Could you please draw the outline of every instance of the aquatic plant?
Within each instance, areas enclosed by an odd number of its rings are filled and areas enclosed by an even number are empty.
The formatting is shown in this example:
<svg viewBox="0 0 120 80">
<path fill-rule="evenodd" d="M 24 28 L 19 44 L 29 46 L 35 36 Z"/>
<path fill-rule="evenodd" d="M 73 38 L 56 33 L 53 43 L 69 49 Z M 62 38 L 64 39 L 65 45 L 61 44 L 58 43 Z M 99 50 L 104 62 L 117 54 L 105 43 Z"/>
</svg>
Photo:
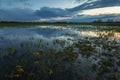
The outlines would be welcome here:
<svg viewBox="0 0 120 80">
<path fill-rule="evenodd" d="M 13 46 L 14 42 L 8 44 L 10 45 L 0 52 L 4 52 L 0 54 L 0 80 L 67 80 L 115 80 L 119 80 L 120 78 L 120 45 L 119 40 L 115 39 L 114 38 L 114 32 L 110 31 L 101 32 L 97 32 L 98 37 L 93 37 L 79 38 L 63 40 L 59 39 L 54 39 L 51 44 L 47 41 L 44 41 L 41 39 L 34 40 L 36 39 L 31 38 L 31 40 L 21 42 L 16 45 L 14 45 Z M 84 28 L 86 26 L 82 26 L 83 29 Z"/>
</svg>

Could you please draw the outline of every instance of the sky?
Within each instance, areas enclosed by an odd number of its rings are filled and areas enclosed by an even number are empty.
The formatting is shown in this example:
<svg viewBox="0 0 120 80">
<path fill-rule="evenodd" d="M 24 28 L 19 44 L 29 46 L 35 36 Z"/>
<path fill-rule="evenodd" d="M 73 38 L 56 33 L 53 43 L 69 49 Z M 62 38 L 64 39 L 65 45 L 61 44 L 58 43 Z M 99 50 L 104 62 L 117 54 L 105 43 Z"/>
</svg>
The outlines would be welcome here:
<svg viewBox="0 0 120 80">
<path fill-rule="evenodd" d="M 96 20 L 100 20 L 98 19 L 105 20 L 112 19 L 116 21 L 119 21 L 120 19 L 120 0 L 0 0 L 0 21 L 22 21 L 22 22 L 26 21 L 30 21 L 51 22 L 64 22 L 62 21 L 69 22 L 90 22 Z"/>
</svg>

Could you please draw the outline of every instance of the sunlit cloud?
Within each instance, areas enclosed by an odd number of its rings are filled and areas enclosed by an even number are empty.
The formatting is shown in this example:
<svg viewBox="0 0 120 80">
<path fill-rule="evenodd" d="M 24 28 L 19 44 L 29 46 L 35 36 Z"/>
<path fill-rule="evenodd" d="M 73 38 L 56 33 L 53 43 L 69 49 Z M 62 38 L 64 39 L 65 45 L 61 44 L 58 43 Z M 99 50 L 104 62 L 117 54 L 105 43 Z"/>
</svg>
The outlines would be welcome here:
<svg viewBox="0 0 120 80">
<path fill-rule="evenodd" d="M 47 21 L 52 21 L 50 20 L 55 21 L 60 21 L 68 19 L 72 19 L 72 17 L 57 17 L 53 18 L 43 18 L 38 20 L 42 22 Z"/>
<path fill-rule="evenodd" d="M 98 15 L 111 14 L 120 14 L 120 6 L 113 6 L 115 7 L 110 7 L 98 8 L 94 9 L 84 10 L 81 12 L 77 14 L 81 15 L 92 15 L 90 16 Z"/>
</svg>

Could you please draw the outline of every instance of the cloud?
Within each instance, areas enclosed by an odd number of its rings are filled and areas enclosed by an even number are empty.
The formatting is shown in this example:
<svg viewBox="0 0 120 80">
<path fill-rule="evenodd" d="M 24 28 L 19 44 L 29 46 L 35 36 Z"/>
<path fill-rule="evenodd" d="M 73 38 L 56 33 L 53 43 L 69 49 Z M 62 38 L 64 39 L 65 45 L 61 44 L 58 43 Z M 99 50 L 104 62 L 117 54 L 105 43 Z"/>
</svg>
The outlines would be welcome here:
<svg viewBox="0 0 120 80">
<path fill-rule="evenodd" d="M 120 8 L 119 10 L 120 6 L 120 0 L 77 0 L 80 1 L 82 4 L 73 8 L 69 9 L 66 10 L 74 15 L 72 18 L 73 19 L 69 19 L 66 21 L 75 22 L 88 22 L 93 21 L 99 19 L 105 20 L 109 19 L 120 20 Z"/>
<path fill-rule="evenodd" d="M 70 9 L 67 10 L 71 12 L 77 11 L 89 9 L 99 8 L 104 7 L 118 6 L 120 6 L 120 0 L 85 0 L 85 2 L 83 4 Z M 80 1 L 81 1 L 82 0 L 80 0 Z"/>
<path fill-rule="evenodd" d="M 30 5 L 29 0 L 0 0 L 0 9 L 4 9 L 3 8 L 5 9 L 16 8 L 22 8 L 31 6 L 31 3 Z"/>
<path fill-rule="evenodd" d="M 111 15 L 109 14 L 93 15 L 78 14 L 74 14 L 70 15 L 70 13 L 66 13 L 67 11 L 61 9 L 57 8 L 58 9 L 54 8 L 50 8 L 48 11 L 48 8 L 47 9 L 45 8 L 41 8 L 44 10 L 32 10 L 27 8 L 25 9 L 20 9 L 18 8 L 14 9 L 8 9 L 6 10 L 0 9 L 0 20 L 5 21 L 46 21 L 53 22 L 60 21 L 75 22 L 88 22 L 100 19 L 105 19 L 103 20 L 112 19 L 118 20 L 118 17 L 120 21 L 120 17 L 119 17 L 120 15 L 116 15 L 112 14 Z M 35 12 L 40 11 L 39 14 Z M 41 12 L 45 14 L 40 14 Z M 51 14 L 48 14 L 48 12 L 50 13 Z M 62 10 L 62 12 L 60 11 Z M 51 11 L 51 13 L 50 12 L 49 11 Z"/>
<path fill-rule="evenodd" d="M 72 17 L 57 17 L 53 18 L 43 18 L 37 21 L 43 22 L 48 21 L 46 22 L 51 22 L 62 21 L 70 19 L 72 19 Z"/>
<path fill-rule="evenodd" d="M 106 19 L 113 18 L 117 19 L 118 15 L 117 16 L 113 14 L 119 13 L 117 14 L 119 14 L 120 10 L 119 12 L 117 8 L 113 8 L 112 6 L 119 5 L 120 1 L 120 0 L 115 0 L 117 1 L 111 0 L 82 0 L 82 4 L 81 2 L 80 6 L 74 7 L 75 8 L 65 9 L 58 8 L 42 7 L 42 8 L 38 10 L 34 10 L 27 8 L 21 8 L 23 7 L 18 8 L 14 7 L 16 8 L 10 8 L 4 9 L 6 8 L 0 8 L 0 19 L 6 21 L 61 21 L 80 22 L 93 21 L 97 19 Z M 22 3 L 22 4 L 28 2 L 28 0 L 0 0 L 0 2 L 3 1 L 1 2 L 6 2 L 6 4 L 4 4 L 4 6 L 8 4 L 11 5 L 12 3 L 12 5 L 16 3 L 16 2 L 18 3 Z M 107 6 L 111 6 L 111 7 L 112 10 L 109 9 L 104 7 L 106 7 Z M 16 4 L 16 6 L 19 6 L 20 4 Z M 111 11 L 114 10 L 115 10 L 116 13 L 113 12 L 115 11 Z M 110 15 L 111 14 L 113 15 Z"/>
<path fill-rule="evenodd" d="M 32 21 L 40 19 L 39 18 L 39 16 L 38 18 L 35 14 L 34 16 L 34 11 L 30 9 L 25 8 L 27 9 L 21 9 L 17 8 L 15 9 L 8 9 L 6 10 L 0 9 L 0 19 L 3 21 Z"/>
<path fill-rule="evenodd" d="M 115 21 L 119 21 L 120 19 L 120 15 L 108 14 L 107 15 L 106 14 L 102 15 L 77 15 L 71 18 L 72 19 L 67 19 L 63 21 L 72 22 L 91 22 L 97 20 L 108 21 L 106 20 L 111 19 Z"/>
<path fill-rule="evenodd" d="M 113 6 L 115 7 L 110 7 L 98 8 L 94 9 L 84 10 L 78 14 L 89 15 L 96 15 L 109 14 L 120 14 L 120 6 Z"/>
<path fill-rule="evenodd" d="M 70 17 L 67 12 L 66 10 L 59 8 L 54 8 L 44 7 L 39 10 L 33 10 L 28 8 L 22 9 L 18 8 L 10 9 L 0 9 L 0 20 L 7 21 L 52 21 L 50 20 L 55 21 L 59 21 L 67 19 L 70 19 Z"/>
<path fill-rule="evenodd" d="M 1 4 L 5 4 L 18 3 L 22 3 L 30 1 L 28 0 L 0 0 Z"/>
<path fill-rule="evenodd" d="M 68 15 L 66 10 L 59 8 L 54 8 L 45 7 L 41 8 L 41 9 L 36 11 L 35 14 L 40 17 L 43 18 L 49 18 L 60 17 L 64 17 Z"/>
</svg>

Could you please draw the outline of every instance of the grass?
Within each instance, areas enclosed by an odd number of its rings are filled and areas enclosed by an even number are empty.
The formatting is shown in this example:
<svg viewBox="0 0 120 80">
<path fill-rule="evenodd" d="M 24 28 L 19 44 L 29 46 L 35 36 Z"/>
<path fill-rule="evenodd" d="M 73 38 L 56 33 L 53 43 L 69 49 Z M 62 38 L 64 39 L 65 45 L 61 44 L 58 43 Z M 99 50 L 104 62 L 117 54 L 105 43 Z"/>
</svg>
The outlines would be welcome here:
<svg viewBox="0 0 120 80">
<path fill-rule="evenodd" d="M 31 42 L 24 42 L 20 43 L 21 48 L 25 50 L 21 51 L 20 50 L 16 48 L 11 46 L 11 48 L 6 49 L 5 53 L 1 54 L 0 55 L 0 72 L 1 70 L 0 76 L 0 80 L 25 80 L 67 80 L 72 80 L 76 79 L 87 80 L 89 77 L 89 80 L 93 80 L 91 79 L 98 80 L 118 80 L 120 79 L 119 75 L 120 71 L 119 72 L 120 67 L 118 63 L 120 62 L 120 57 L 119 59 L 120 53 L 120 45 L 114 40 L 109 41 L 110 36 L 111 37 L 108 32 L 106 32 L 108 35 L 105 34 L 105 36 L 100 34 L 100 36 L 99 37 L 79 39 L 73 44 L 66 47 L 61 47 L 64 49 L 60 50 L 58 48 L 58 50 L 54 48 L 56 44 L 65 45 L 65 44 L 66 41 L 57 40 L 53 40 L 53 44 L 54 44 L 53 48 L 51 47 L 45 47 L 48 45 L 43 45 L 42 47 L 42 41 L 41 39 L 39 43 L 39 39 L 37 43 Z M 79 67 L 80 69 L 81 67 L 82 66 L 75 67 L 77 63 L 77 65 L 84 65 L 87 63 L 81 64 L 82 58 L 84 58 L 91 64 L 89 68 L 89 70 L 96 74 L 97 75 L 87 77 L 83 77 L 92 74 L 88 74 L 88 71 L 86 71 L 86 75 L 84 73 L 82 74 L 77 74 L 80 73 Z M 79 56 L 82 56 L 79 62 L 75 62 L 77 61 Z M 99 53 L 98 47 L 102 49 L 101 50 Z M 74 68 L 78 70 L 76 72 L 74 69 Z M 88 60 L 92 60 L 92 62 L 91 62 Z M 76 52 L 75 49 L 78 49 Z M 83 68 L 84 70 L 86 69 L 84 68 Z"/>
<path fill-rule="evenodd" d="M 45 42 L 41 39 L 39 39 L 34 42 L 33 43 L 34 37 L 30 38 L 30 40 L 18 43 L 18 46 L 14 46 L 11 42 L 9 46 L 4 49 L 0 55 L 0 80 L 119 80 L 120 78 L 120 51 L 120 47 L 119 43 L 115 37 L 114 38 L 114 33 L 115 29 L 120 29 L 117 27 L 113 27 L 115 28 L 110 27 L 106 27 L 103 29 L 104 28 L 99 28 L 100 32 L 98 30 L 98 37 L 90 37 L 82 38 L 75 40 L 67 39 L 69 40 L 64 40 L 54 39 L 52 42 L 53 46 L 48 48 L 49 44 L 48 42 L 42 43 Z M 74 43 L 72 44 L 71 45 L 69 41 L 73 41 Z M 102 32 L 105 29 L 104 33 L 100 33 Z M 113 38 L 112 40 L 110 39 Z"/>
</svg>

